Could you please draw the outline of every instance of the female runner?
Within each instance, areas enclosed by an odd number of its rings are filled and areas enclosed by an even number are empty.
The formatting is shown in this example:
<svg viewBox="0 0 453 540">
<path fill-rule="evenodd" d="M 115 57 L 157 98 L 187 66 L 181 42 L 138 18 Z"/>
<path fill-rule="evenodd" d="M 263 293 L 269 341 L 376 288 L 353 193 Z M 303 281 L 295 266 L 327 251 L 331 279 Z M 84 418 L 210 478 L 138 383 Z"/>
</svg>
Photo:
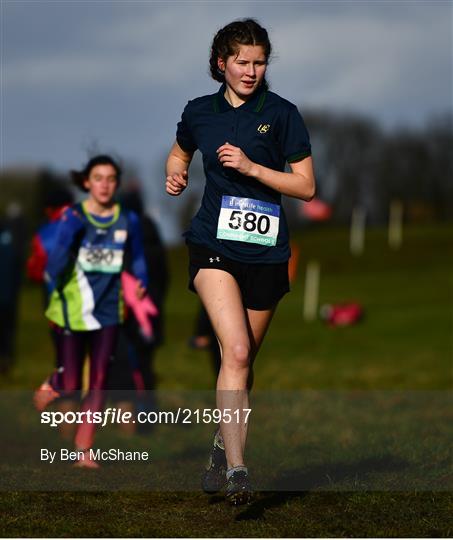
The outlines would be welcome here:
<svg viewBox="0 0 453 540">
<path fill-rule="evenodd" d="M 79 188 L 88 193 L 86 200 L 67 209 L 62 217 L 56 233 L 55 246 L 50 253 L 46 271 L 51 291 L 50 300 L 46 315 L 55 326 L 57 335 L 58 370 L 36 391 L 34 399 L 37 409 L 42 410 L 54 399 L 63 395 L 67 396 L 81 389 L 82 371 L 85 349 L 89 348 L 89 391 L 82 404 L 81 411 L 102 411 L 108 364 L 114 350 L 119 326 L 123 319 L 123 303 L 121 289 L 121 274 L 125 251 L 130 249 L 132 260 L 132 271 L 139 282 L 136 293 L 139 298 L 143 297 L 148 280 L 138 216 L 132 212 L 126 212 L 113 200 L 120 181 L 121 169 L 110 156 L 100 155 L 90 159 L 82 171 L 72 171 L 73 180 Z M 85 422 L 78 426 L 75 437 L 75 446 L 82 456 L 76 464 L 82 467 L 96 468 L 100 466 L 89 456 L 97 424 Z"/>
<path fill-rule="evenodd" d="M 290 255 L 288 229 L 281 203 L 281 194 L 308 201 L 314 197 L 315 185 L 308 132 L 296 106 L 269 90 L 265 78 L 271 47 L 267 31 L 252 19 L 232 22 L 217 32 L 212 43 L 210 61 L 210 73 L 215 80 L 222 83 L 218 92 L 189 101 L 178 124 L 176 140 L 169 153 L 166 169 L 166 192 L 174 196 L 179 196 L 188 185 L 188 169 L 196 149 L 202 152 L 206 184 L 200 208 L 185 235 L 189 250 L 190 268 L 189 288 L 196 291 L 208 313 L 221 348 L 221 367 L 217 382 L 217 407 L 221 410 L 242 411 L 239 422 L 228 422 L 225 414 L 214 440 L 214 445 L 202 483 L 204 491 L 215 492 L 226 484 L 226 499 L 233 504 L 249 503 L 251 491 L 244 455 L 247 430 L 248 389 L 251 385 L 251 368 L 279 300 L 288 290 L 288 260 Z M 285 172 L 286 162 L 291 172 Z"/>
</svg>

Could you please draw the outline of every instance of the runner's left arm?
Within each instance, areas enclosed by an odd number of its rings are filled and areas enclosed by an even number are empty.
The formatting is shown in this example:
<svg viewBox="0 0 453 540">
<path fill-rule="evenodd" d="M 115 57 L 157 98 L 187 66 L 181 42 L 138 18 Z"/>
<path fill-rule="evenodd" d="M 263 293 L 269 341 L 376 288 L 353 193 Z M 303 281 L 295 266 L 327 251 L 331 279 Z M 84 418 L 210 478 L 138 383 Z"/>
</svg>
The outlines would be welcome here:
<svg viewBox="0 0 453 540">
<path fill-rule="evenodd" d="M 220 161 L 224 167 L 236 169 L 240 173 L 246 176 L 251 177 L 282 194 L 303 200 L 309 201 L 315 196 L 315 181 L 309 135 L 302 117 L 295 105 L 289 104 L 281 113 L 275 135 L 282 156 L 289 165 L 292 172 L 285 172 L 273 169 L 252 161 L 241 148 L 232 145 L 227 142 L 216 150 Z"/>
<path fill-rule="evenodd" d="M 291 173 L 277 171 L 253 162 L 249 159 L 241 149 L 227 143 L 218 148 L 218 153 L 219 159 L 224 167 L 236 169 L 242 174 L 246 176 L 252 177 L 282 194 L 304 200 L 309 201 L 314 197 L 315 191 L 315 183 L 312 158 L 309 156 L 297 161 L 289 163 L 291 169 Z"/>
</svg>

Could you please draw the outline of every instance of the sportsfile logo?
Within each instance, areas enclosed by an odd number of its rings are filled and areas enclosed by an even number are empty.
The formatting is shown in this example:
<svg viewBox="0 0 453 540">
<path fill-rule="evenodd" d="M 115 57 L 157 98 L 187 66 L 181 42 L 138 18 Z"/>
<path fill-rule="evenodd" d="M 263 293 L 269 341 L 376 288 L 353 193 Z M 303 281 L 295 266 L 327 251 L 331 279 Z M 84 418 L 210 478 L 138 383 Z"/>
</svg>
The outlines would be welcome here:
<svg viewBox="0 0 453 540">
<path fill-rule="evenodd" d="M 200 424 L 217 423 L 234 423 L 247 422 L 252 409 L 248 408 L 239 409 L 227 408 L 220 409 L 202 408 L 194 409 L 178 407 L 178 409 L 167 411 L 160 410 L 147 412 L 141 411 L 134 416 L 132 412 L 114 408 L 108 407 L 103 411 L 93 411 L 89 409 L 85 411 L 47 411 L 41 412 L 41 424 L 46 424 L 54 428 L 64 423 L 69 424 L 95 424 L 99 427 L 104 427 L 108 425 L 137 423 L 142 424 L 188 424 L 195 423 Z"/>
<path fill-rule="evenodd" d="M 257 129 L 258 132 L 263 134 L 268 132 L 269 128 L 270 128 L 270 124 L 260 124 Z"/>
</svg>

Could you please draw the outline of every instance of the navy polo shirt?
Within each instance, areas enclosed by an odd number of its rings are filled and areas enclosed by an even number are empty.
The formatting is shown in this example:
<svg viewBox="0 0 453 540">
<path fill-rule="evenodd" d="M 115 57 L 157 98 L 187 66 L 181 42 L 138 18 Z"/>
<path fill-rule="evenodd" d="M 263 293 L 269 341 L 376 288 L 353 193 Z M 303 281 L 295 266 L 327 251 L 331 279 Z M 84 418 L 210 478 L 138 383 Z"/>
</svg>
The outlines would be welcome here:
<svg viewBox="0 0 453 540">
<path fill-rule="evenodd" d="M 184 235 L 188 241 L 206 246 L 232 259 L 246 263 L 278 263 L 287 261 L 290 254 L 287 222 L 281 204 L 281 194 L 253 178 L 245 176 L 233 169 L 223 167 L 215 151 L 227 142 L 242 149 L 249 159 L 256 163 L 278 171 L 284 171 L 285 163 L 298 161 L 311 155 L 309 136 L 303 120 L 296 106 L 262 86 L 247 102 L 236 108 L 232 107 L 224 97 L 225 89 L 223 84 L 218 93 L 197 98 L 187 103 L 177 128 L 177 142 L 184 151 L 193 152 L 198 149 L 202 154 L 206 183 L 200 209 L 192 220 L 189 229 Z M 268 208 L 272 219 L 277 220 L 274 244 L 270 245 L 252 242 L 218 238 L 219 216 L 223 205 L 223 222 L 230 226 L 233 234 L 240 225 L 247 230 L 258 227 L 259 231 L 253 231 L 257 242 L 268 242 L 268 237 L 261 239 L 259 232 L 266 231 L 269 219 L 260 215 L 245 217 L 251 221 L 245 225 L 244 216 L 233 204 L 238 201 L 246 208 Z M 225 201 L 233 205 L 230 212 Z"/>
</svg>

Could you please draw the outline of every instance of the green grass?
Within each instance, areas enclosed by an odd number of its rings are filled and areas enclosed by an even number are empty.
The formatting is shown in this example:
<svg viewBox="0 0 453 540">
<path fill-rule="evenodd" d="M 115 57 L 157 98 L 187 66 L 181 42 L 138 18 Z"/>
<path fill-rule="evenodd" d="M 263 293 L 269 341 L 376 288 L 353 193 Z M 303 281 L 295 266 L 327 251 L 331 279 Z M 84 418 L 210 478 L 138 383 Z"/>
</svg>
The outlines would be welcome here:
<svg viewBox="0 0 453 540">
<path fill-rule="evenodd" d="M 364 256 L 352 257 L 348 250 L 348 231 L 319 228 L 294 236 L 302 251 L 299 273 L 291 294 L 282 300 L 255 366 L 256 409 L 251 426 L 249 456 L 258 473 L 272 462 L 277 474 L 266 487 L 279 486 L 279 473 L 291 475 L 284 491 L 262 491 L 250 508 L 230 509 L 221 498 L 179 488 L 177 474 L 200 469 L 211 427 L 175 431 L 171 426 L 160 427 L 147 439 L 135 437 L 126 442 L 114 431 L 99 434 L 100 445 L 125 444 L 135 449 L 151 447 L 154 463 L 140 470 L 124 469 L 124 490 L 104 492 L 101 484 L 115 468 L 106 466 L 98 481 L 87 472 L 77 477 L 61 468 L 61 477 L 69 477 L 79 491 L 32 492 L 15 490 L 0 494 L 0 533 L 4 536 L 161 536 L 292 537 L 296 536 L 451 537 L 452 497 L 445 490 L 452 487 L 449 413 L 446 398 L 453 381 L 452 225 L 407 228 L 401 251 L 389 251 L 384 230 L 368 230 Z M 187 346 L 197 308 L 197 297 L 186 290 L 186 254 L 183 247 L 171 251 L 172 284 L 167 305 L 167 337 L 155 360 L 160 386 L 170 403 L 212 387 L 213 377 L 207 354 L 190 350 Z M 22 295 L 17 364 L 12 374 L 0 381 L 2 390 L 33 389 L 53 367 L 53 354 L 41 308 L 40 290 L 27 286 Z M 321 322 L 305 323 L 302 319 L 305 264 L 315 258 L 321 265 L 320 303 L 360 300 L 366 312 L 361 324 L 347 328 L 329 328 Z M 15 447 L 15 415 L 4 416 L 5 446 L 18 457 L 32 451 L 32 442 Z M 146 491 L 146 479 L 157 472 L 171 480 L 172 491 Z M 39 470 L 17 467 L 17 474 L 29 475 L 29 490 L 39 485 Z M 31 429 L 36 419 L 24 404 L 20 417 L 22 425 Z M 396 481 L 402 477 L 406 483 L 399 490 Z"/>
</svg>

